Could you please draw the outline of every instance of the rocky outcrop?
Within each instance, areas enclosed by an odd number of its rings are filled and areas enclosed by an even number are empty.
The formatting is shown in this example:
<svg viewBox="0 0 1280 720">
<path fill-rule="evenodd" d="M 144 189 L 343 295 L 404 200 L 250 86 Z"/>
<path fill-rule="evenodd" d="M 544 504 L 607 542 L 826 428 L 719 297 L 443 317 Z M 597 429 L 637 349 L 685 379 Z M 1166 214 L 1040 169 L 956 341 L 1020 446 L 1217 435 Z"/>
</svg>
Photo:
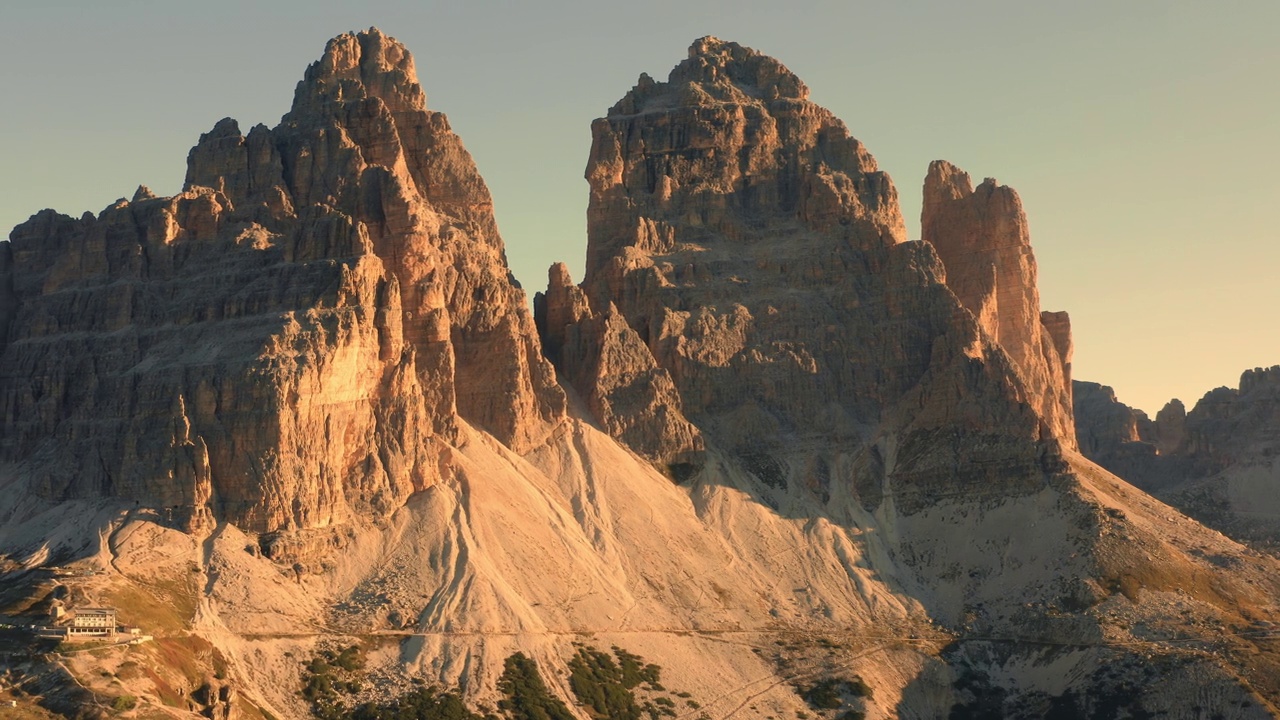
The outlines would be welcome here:
<svg viewBox="0 0 1280 720">
<path fill-rule="evenodd" d="M 509 276 L 485 184 L 442 114 L 428 110 L 408 52 L 393 39 L 372 30 L 336 37 L 298 85 L 292 109 L 275 129 L 257 126 L 244 136 L 233 119 L 222 120 L 190 151 L 185 191 L 172 198 L 157 198 L 144 189 L 95 216 L 74 219 L 45 210 L 14 230 L 0 257 L 0 325 L 7 326 L 0 364 L 0 458 L 17 464 L 47 499 L 110 496 L 164 509 L 180 526 L 197 527 L 216 517 L 256 531 L 332 525 L 356 513 L 385 514 L 439 477 L 438 446 L 451 438 L 461 418 L 520 451 L 542 439 L 565 405 L 551 366 L 542 356 L 524 294 Z"/>
<path fill-rule="evenodd" d="M 1074 417 L 1077 441 L 1082 454 L 1141 487 L 1146 487 L 1158 478 L 1153 476 L 1157 452 L 1153 439 L 1156 433 L 1156 426 L 1144 412 L 1130 407 L 1119 401 L 1112 387 L 1086 381 L 1073 381 Z"/>
<path fill-rule="evenodd" d="M 1169 456 L 1186 449 L 1188 440 L 1187 431 L 1187 411 L 1181 400 L 1175 398 L 1171 400 L 1157 413 L 1154 425 L 1152 426 L 1148 437 L 1142 439 L 1155 442 L 1158 452 L 1162 455 Z"/>
<path fill-rule="evenodd" d="M 1280 366 L 1247 370 L 1242 374 L 1239 389 L 1223 387 L 1207 392 L 1188 413 L 1180 400 L 1172 399 L 1158 412 L 1154 422 L 1142 411 L 1130 407 L 1117 400 L 1111 388 L 1088 382 L 1075 382 L 1077 426 L 1081 434 L 1081 450 L 1090 458 L 1110 469 L 1117 466 L 1116 457 L 1138 452 L 1151 458 L 1149 466 L 1141 469 L 1127 468 L 1118 474 L 1151 483 L 1155 489 L 1194 477 L 1204 477 L 1269 454 L 1275 444 L 1276 428 L 1280 428 Z M 1128 447 L 1135 442 L 1148 446 L 1140 452 Z"/>
<path fill-rule="evenodd" d="M 927 242 L 905 242 L 893 185 L 839 121 L 807 100 L 803 84 L 776 61 L 733 43 L 703 37 L 663 83 L 645 77 L 595 124 L 586 174 L 591 189 L 585 278 L 574 288 L 563 267 L 554 267 L 536 313 L 545 348 L 561 373 L 588 401 L 599 425 L 640 451 L 663 434 L 657 403 L 679 410 L 705 442 L 705 465 L 688 483 L 698 517 L 734 528 L 725 535 L 746 545 L 776 518 L 808 528 L 855 528 L 870 567 L 891 577 L 989 667 L 993 658 L 990 638 L 1013 639 L 998 651 L 1001 668 L 1043 660 L 1042 644 L 1099 646 L 1136 625 L 1134 613 L 1166 612 L 1136 601 L 1143 587 L 1169 592 L 1212 570 L 1206 560 L 1185 555 L 1183 538 L 1145 529 L 1156 514 L 1166 530 L 1184 521 L 1075 454 L 1070 388 L 1071 336 L 1066 314 L 1041 313 L 1024 217 L 1015 193 L 989 182 L 975 191 L 960 172 L 935 163 L 929 185 Z M 638 409 L 640 428 L 618 424 L 616 395 Z M 647 377 L 643 392 L 616 393 L 609 377 Z M 775 553 L 819 553 L 844 541 L 825 538 Z M 725 498 L 750 501 L 768 520 L 734 523 L 747 512 Z M 924 716 L 995 711 L 958 702 Z M 1043 706 L 1006 714 L 1036 718 L 1049 711 Z M 1072 693 L 1092 695 L 1087 683 L 1071 680 Z M 976 259 L 955 260 L 968 247 Z"/>
<path fill-rule="evenodd" d="M 270 136 L 281 155 L 280 174 L 294 207 L 334 208 L 365 225 L 374 252 L 396 278 L 406 316 L 415 319 L 408 330 L 410 341 L 443 342 L 446 327 L 453 357 L 451 382 L 459 414 L 518 450 L 527 449 L 545 434 L 542 424 L 561 413 L 564 403 L 550 367 L 541 357 L 524 295 L 507 268 L 486 185 L 444 115 L 427 109 L 411 56 L 402 45 L 373 29 L 366 33 L 344 35 L 330 42 L 323 58 L 308 69 L 295 94 L 293 107 Z M 259 176 L 276 172 L 275 162 L 251 133 L 237 144 L 244 149 L 244 162 L 228 181 L 223 162 L 202 163 L 207 142 L 220 149 L 228 140 L 212 137 L 192 151 L 187 185 L 228 186 L 237 205 L 271 209 L 277 186 Z M 248 187 L 251 193 L 238 197 L 233 189 Z"/>
<path fill-rule="evenodd" d="M 1062 364 L 1062 381 L 1070 392 L 1072 388 L 1072 365 L 1074 350 L 1069 314 L 1064 311 L 1042 311 L 1040 315 L 1041 324 L 1048 334 L 1058 358 Z"/>
<path fill-rule="evenodd" d="M 739 45 L 707 36 L 690 46 L 688 59 L 672 70 L 667 82 L 656 82 L 646 75 L 592 127 L 593 140 L 586 176 L 591 188 L 588 216 L 589 243 L 585 284 L 593 296 L 620 296 L 623 249 L 631 246 L 641 253 L 662 254 L 695 246 L 705 237 L 723 236 L 747 244 L 762 238 L 762 223 L 790 222 L 795 230 L 828 233 L 859 246 L 903 242 L 906 233 L 893 185 L 861 143 L 828 111 L 808 101 L 808 87 L 778 61 Z"/>
<path fill-rule="evenodd" d="M 135 715 L 170 702 L 176 689 L 206 715 L 307 717 L 298 662 L 353 637 L 412 633 L 414 639 L 368 656 L 378 700 L 414 686 L 461 687 L 468 702 L 492 708 L 511 685 L 500 679 L 518 651 L 538 664 L 548 692 L 568 700 L 584 633 L 644 651 L 673 681 L 700 693 L 688 706 L 718 717 L 809 716 L 795 680 L 858 677 L 872 692 L 831 713 L 877 717 L 1267 715 L 1280 692 L 1280 664 L 1265 648 L 1280 563 L 1207 531 L 1070 451 L 1050 400 L 1015 348 L 1035 349 L 1034 328 L 1011 328 L 1001 314 L 1037 324 L 1066 381 L 1071 362 L 1067 318 L 1029 305 L 1029 254 L 987 255 L 999 286 L 967 307 L 959 291 L 966 271 L 948 267 L 930 242 L 905 242 L 889 179 L 840 123 L 806 99 L 803 84 L 775 60 L 711 37 L 696 43 L 665 84 L 646 78 L 598 123 L 588 172 L 592 193 L 588 276 L 576 287 L 562 265 L 550 271 L 550 288 L 536 300 L 536 331 L 570 392 L 562 398 L 517 288 L 508 279 L 486 192 L 443 118 L 424 109 L 410 60 L 397 44 L 375 32 L 337 38 L 299 87 L 293 110 L 275 130 L 223 121 L 190 155 L 187 189 L 172 199 L 141 190 L 99 216 L 75 220 L 45 212 L 17 230 L 0 254 L 0 586 L 33 612 L 46 594 L 54 563 L 61 580 L 154 624 L 162 651 L 126 687 L 140 703 Z M 1225 457 L 1265 398 L 1269 375 L 1217 393 L 1164 441 Z M 119 692 L 118 654 L 80 655 L 59 682 L 112 698 Z M 156 506 L 188 530 L 226 519 L 213 533 L 195 536 L 157 524 Z M 333 712 L 374 697 L 349 686 Z"/>
<path fill-rule="evenodd" d="M 1016 191 L 989 178 L 975 189 L 968 174 L 943 160 L 931 163 L 924 185 L 921 223 L 922 239 L 935 247 L 946 268 L 946 283 L 987 334 L 996 339 L 1010 355 L 1033 400 L 1057 436 L 1069 442 L 1074 435 L 1069 363 L 1071 348 L 1069 320 L 1065 313 L 1041 313 L 1037 284 L 1037 267 L 1031 247 L 1027 219 Z"/>
<path fill-rule="evenodd" d="M 1238 388 L 1218 388 L 1205 394 L 1185 416 L 1180 412 L 1181 403 L 1172 400 L 1157 416 L 1155 439 L 1157 443 L 1172 450 L 1172 454 L 1194 458 L 1197 471 L 1206 473 L 1219 472 L 1230 467 L 1267 460 L 1275 456 L 1280 448 L 1280 365 L 1268 368 L 1255 368 L 1242 373 Z"/>
<path fill-rule="evenodd" d="M 593 313 L 583 291 L 572 284 L 567 268 L 561 263 L 550 268 L 548 292 L 535 295 L 535 316 L 545 344 L 565 381 L 582 396 L 590 413 L 606 431 L 645 458 L 651 460 L 676 479 L 686 478 L 703 465 L 703 442 L 700 431 L 683 416 L 681 399 L 667 371 L 658 366 L 650 350 L 611 303 L 603 313 Z"/>
</svg>

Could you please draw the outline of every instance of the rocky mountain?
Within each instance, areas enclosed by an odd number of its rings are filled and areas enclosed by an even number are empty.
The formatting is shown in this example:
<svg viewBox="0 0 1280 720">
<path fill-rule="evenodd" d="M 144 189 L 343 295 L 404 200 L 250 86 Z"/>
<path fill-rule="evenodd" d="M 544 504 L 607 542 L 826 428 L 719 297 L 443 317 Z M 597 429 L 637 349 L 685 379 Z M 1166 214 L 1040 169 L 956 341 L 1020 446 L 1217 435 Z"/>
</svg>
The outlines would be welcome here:
<svg viewBox="0 0 1280 720">
<path fill-rule="evenodd" d="M 451 702 L 502 717 L 1198 717 L 1269 718 L 1280 701 L 1280 660 L 1268 629 L 1280 616 L 1280 563 L 1208 530 L 1085 459 L 1102 433 L 1073 422 L 1069 319 L 1040 309 L 1026 217 L 1013 190 L 934 162 L 925 181 L 924 241 L 907 241 L 894 185 L 859 141 L 778 61 L 735 43 L 704 37 L 661 83 L 645 75 L 591 130 L 586 274 L 579 285 L 557 264 L 531 312 L 507 268 L 484 182 L 442 115 L 427 109 L 407 50 L 376 30 L 335 38 L 299 84 L 291 110 L 274 130 L 220 121 L 190 152 L 185 191 L 168 199 L 144 191 L 79 221 L 47 210 L 15 229 L 0 253 L 0 390 L 6 417 L 0 436 L 0 612 L 26 619 L 68 603 L 113 605 L 155 641 L 63 655 L 19 651 L 7 682 L 58 711 L 106 716 L 110 709 L 225 718 L 345 717 L 393 702 Z"/>
<path fill-rule="evenodd" d="M 1122 404 L 1110 388 L 1093 383 L 1076 382 L 1075 416 L 1083 452 L 1095 462 L 1201 521 L 1238 540 L 1271 550 L 1280 547 L 1280 505 L 1276 501 L 1275 489 L 1280 486 L 1280 466 L 1275 459 L 1280 447 L 1280 366 L 1247 370 L 1241 376 L 1238 388 L 1221 387 L 1207 392 L 1189 412 L 1178 398 L 1170 401 L 1151 420 L 1145 413 Z"/>
<path fill-rule="evenodd" d="M 7 286 L 0 394 L 5 408 L 0 457 L 33 476 L 33 488 L 45 499 L 117 497 L 162 509 L 188 530 L 225 520 L 256 533 L 331 525 L 357 514 L 385 515 L 439 479 L 439 446 L 464 418 L 520 451 L 540 442 L 564 409 L 563 395 L 537 345 L 524 295 L 509 274 L 484 182 L 442 114 L 427 110 L 408 52 L 379 33 L 336 38 L 298 86 L 292 109 L 274 130 L 258 125 L 245 136 L 231 118 L 220 121 L 190 153 L 184 193 L 159 199 L 143 188 L 99 214 L 75 219 L 46 210 L 14 230 L 0 260 Z"/>
</svg>

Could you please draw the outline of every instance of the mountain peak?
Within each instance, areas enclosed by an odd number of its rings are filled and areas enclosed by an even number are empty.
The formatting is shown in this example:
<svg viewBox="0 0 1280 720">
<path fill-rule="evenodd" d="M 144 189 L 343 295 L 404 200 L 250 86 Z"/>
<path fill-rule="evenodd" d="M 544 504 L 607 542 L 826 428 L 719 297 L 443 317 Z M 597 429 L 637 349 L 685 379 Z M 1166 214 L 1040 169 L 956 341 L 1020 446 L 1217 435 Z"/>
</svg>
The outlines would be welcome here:
<svg viewBox="0 0 1280 720">
<path fill-rule="evenodd" d="M 799 78 L 776 59 L 735 42 L 722 40 L 713 36 L 706 36 L 693 42 L 689 48 L 688 59 L 675 67 L 669 77 L 669 83 L 692 82 L 721 85 L 731 84 L 748 93 L 767 99 L 786 98 L 804 100 L 808 98 L 808 88 Z"/>
<path fill-rule="evenodd" d="M 784 99 L 806 101 L 809 94 L 807 86 L 778 60 L 743 45 L 706 35 L 690 44 L 687 58 L 674 67 L 665 83 L 655 81 L 647 74 L 641 74 L 636 86 L 609 111 L 609 116 L 628 115 L 675 106 L 707 106 L 719 104 L 747 104 Z"/>
<path fill-rule="evenodd" d="M 393 114 L 426 109 L 426 99 L 418 80 L 412 54 L 398 41 L 372 27 L 367 31 L 341 34 L 327 42 L 322 58 L 309 66 L 302 81 L 298 83 L 292 108 L 284 120 L 297 122 L 318 113 L 322 115 L 335 104 L 371 98 L 379 98 Z"/>
</svg>

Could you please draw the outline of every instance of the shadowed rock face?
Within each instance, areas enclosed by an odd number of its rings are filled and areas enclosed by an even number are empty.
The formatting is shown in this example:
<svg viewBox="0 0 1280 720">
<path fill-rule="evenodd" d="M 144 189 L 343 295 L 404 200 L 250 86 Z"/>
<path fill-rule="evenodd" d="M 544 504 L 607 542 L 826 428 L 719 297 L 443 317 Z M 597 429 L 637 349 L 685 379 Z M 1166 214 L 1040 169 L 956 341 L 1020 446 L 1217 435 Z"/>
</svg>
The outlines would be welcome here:
<svg viewBox="0 0 1280 720">
<path fill-rule="evenodd" d="M 1008 352 L 1039 410 L 1057 436 L 1070 444 L 1074 438 L 1069 368 L 1071 348 L 1069 317 L 1064 313 L 1041 313 L 1037 285 L 1037 267 L 1031 247 L 1027 220 L 1018 193 L 988 177 L 975 191 L 969 175 L 943 160 L 931 163 L 924 186 L 922 212 L 922 239 L 934 245 L 946 268 L 946 282 L 967 310 L 973 313 L 983 330 Z"/>
<path fill-rule="evenodd" d="M 1154 434 L 1150 419 L 1144 412 L 1129 407 L 1120 402 L 1111 387 L 1087 381 L 1075 381 L 1073 395 L 1077 437 L 1081 452 L 1092 459 L 1114 456 L 1123 444 L 1150 440 Z"/>
<path fill-rule="evenodd" d="M 682 477 L 702 466 L 704 446 L 700 431 L 683 416 L 681 399 L 667 370 L 658 366 L 651 352 L 611 302 L 602 314 L 593 312 L 582 289 L 573 285 L 566 266 L 560 262 L 550 268 L 548 292 L 535 295 L 535 317 L 544 334 L 544 345 L 567 383 L 579 393 L 592 416 L 613 436 L 675 477 Z"/>
<path fill-rule="evenodd" d="M 1101 465 L 1156 491 L 1189 478 L 1210 476 L 1235 466 L 1253 464 L 1275 455 L 1277 431 L 1280 426 L 1280 367 L 1249 369 L 1242 374 L 1238 388 L 1221 387 L 1207 392 L 1188 413 L 1182 401 L 1174 398 L 1161 409 L 1153 422 L 1143 411 L 1129 407 L 1117 399 L 1111 388 L 1077 380 L 1075 411 L 1081 437 L 1088 433 L 1089 443 L 1082 443 L 1082 451 Z"/>
<path fill-rule="evenodd" d="M 509 275 L 487 188 L 442 114 L 427 110 L 409 53 L 397 41 L 372 30 L 335 38 L 298 86 L 292 109 L 274 130 L 258 125 L 245 136 L 232 119 L 221 120 L 190 153 L 185 191 L 173 198 L 156 198 L 144 189 L 99 214 L 77 220 L 45 210 L 14 230 L 0 250 L 0 326 L 5 326 L 0 382 L 0 456 L 34 476 L 40 493 L 54 499 L 103 495 L 166 508 L 177 522 L 191 528 L 217 517 L 256 531 L 328 525 L 354 512 L 387 512 L 438 477 L 437 439 L 449 440 L 459 417 L 480 427 L 518 451 L 538 442 L 563 410 L 563 396 L 540 350 L 523 293 Z"/>
<path fill-rule="evenodd" d="M 1058 417 L 1057 404 L 1039 402 L 1043 387 L 1013 368 L 1019 355 L 998 349 L 994 328 L 975 321 L 944 282 L 944 266 L 930 244 L 907 242 L 895 188 L 868 152 L 830 112 L 808 101 L 806 86 L 779 62 L 735 43 L 703 37 L 663 83 L 646 76 L 592 127 L 593 143 L 586 171 L 589 187 L 587 273 L 579 290 L 553 272 L 551 289 L 538 303 L 544 343 L 569 381 L 587 398 L 607 393 L 596 375 L 575 369 L 573 358 L 597 354 L 581 345 L 606 335 L 583 321 L 621 315 L 640 344 L 675 385 L 681 404 L 668 404 L 722 448 L 744 455 L 777 454 L 819 444 L 847 451 L 875 448 L 863 464 L 872 475 L 890 468 L 904 477 L 955 468 L 955 453 L 990 453 L 993 463 L 1036 468 L 1038 440 L 1071 442 L 1070 417 Z M 645 433 L 633 425 L 624 441 L 651 457 L 680 452 L 688 444 L 668 431 L 665 418 Z M 1043 340 L 1061 383 L 1062 364 L 1035 306 L 1022 333 Z M 1065 319 L 1057 325 L 1069 347 Z M 1034 284 L 1034 271 L 1017 279 Z M 652 406 L 652 393 L 637 404 Z"/>
<path fill-rule="evenodd" d="M 367 668 L 455 688 L 491 708 L 505 661 L 516 650 L 563 679 L 585 633 L 645 650 L 715 717 L 808 715 L 794 682 L 857 676 L 874 692 L 831 714 L 907 717 L 1175 716 L 1194 706 L 1201 715 L 1272 717 L 1280 671 L 1267 646 L 1280 565 L 1184 518 L 1069 450 L 1052 392 L 1054 356 L 1065 383 L 1072 351 L 1066 315 L 1039 312 L 1022 214 L 1011 191 L 968 187 L 960 171 L 938 172 L 935 237 L 971 242 L 982 263 L 953 263 L 927 242 L 905 242 L 892 185 L 838 121 L 806 100 L 803 84 L 777 62 L 736 44 L 703 38 L 665 84 L 644 78 L 593 130 L 590 260 L 582 286 L 557 264 L 536 304 L 537 331 L 576 403 L 635 454 L 571 416 L 505 265 L 483 184 L 441 116 L 426 110 L 406 52 L 373 30 L 336 39 L 300 85 L 294 107 L 275 130 L 220 122 L 191 153 L 185 192 L 162 199 L 143 189 L 94 218 L 40 213 L 0 246 L 0 473 L 0 501 L 0 586 L 34 566 L 101 567 L 75 594 L 136 590 L 144 600 L 198 602 L 183 630 L 215 642 L 241 698 L 277 718 L 311 715 L 297 689 L 298 651 L 392 631 L 416 636 Z M 1274 461 L 1274 427 L 1280 372 L 1259 371 L 1187 415 L 1173 404 L 1157 418 L 1161 447 L 1234 458 L 1239 436 L 1258 442 L 1254 456 Z M 220 713 L 255 715 L 254 706 L 196 686 L 206 661 L 165 651 L 152 661 L 182 660 L 170 687 Z M 166 509 L 186 530 L 229 519 L 218 532 L 188 534 L 156 526 L 154 514 L 59 498 L 122 497 Z M 113 679 L 86 656 L 78 673 L 111 696 Z M 157 681 L 135 697 L 153 705 L 169 695 Z M 689 484 L 677 488 L 635 456 L 639 454 Z M 1007 256 L 993 237 L 1022 242 Z M 565 681 L 546 688 L 572 703 Z"/>
<path fill-rule="evenodd" d="M 1280 503 L 1276 492 L 1280 483 L 1280 366 L 1247 370 L 1242 374 L 1238 388 L 1221 387 L 1207 392 L 1188 412 L 1181 400 L 1172 399 L 1158 412 L 1154 421 L 1140 410 L 1131 408 L 1116 399 L 1110 388 L 1091 383 L 1076 382 L 1075 414 L 1083 452 L 1095 462 L 1201 521 L 1237 539 L 1251 542 L 1273 550 L 1280 546 Z"/>
<path fill-rule="evenodd" d="M 721 492 L 749 497 L 773 516 L 815 527 L 826 523 L 859 530 L 872 566 L 920 602 L 932 618 L 958 631 L 957 647 L 975 647 L 974 663 L 956 662 L 954 678 L 969 675 L 963 667 L 1009 668 L 1013 656 L 1042 663 L 1045 645 L 1095 647 L 1136 625 L 1134 612 L 1167 613 L 1167 604 L 1131 602 L 1118 587 L 1177 588 L 1211 566 L 1182 552 L 1194 524 L 1162 515 L 1160 531 L 1138 530 L 1140 518 L 1165 509 L 1075 454 L 1068 377 L 1072 349 L 1068 317 L 1040 310 L 1025 220 L 1015 193 L 990 182 L 975 190 L 961 172 L 938 162 L 927 180 L 926 242 L 906 242 L 893 185 L 837 119 L 805 99 L 804 86 L 779 63 L 733 43 L 704 37 L 661 84 L 646 77 L 593 126 L 586 275 L 576 288 L 561 265 L 552 268 L 548 290 L 534 302 L 545 349 L 603 428 L 644 456 L 662 461 L 689 451 L 691 426 L 705 445 L 703 470 L 690 480 L 690 493 L 702 517 L 725 517 L 709 499 Z M 923 716 L 1000 714 L 964 700 Z M 1043 707 L 1006 714 L 1036 718 L 1049 711 Z M 1010 672 L 1009 692 L 1032 675 Z M 992 637 L 1010 640 L 990 655 Z"/>
</svg>

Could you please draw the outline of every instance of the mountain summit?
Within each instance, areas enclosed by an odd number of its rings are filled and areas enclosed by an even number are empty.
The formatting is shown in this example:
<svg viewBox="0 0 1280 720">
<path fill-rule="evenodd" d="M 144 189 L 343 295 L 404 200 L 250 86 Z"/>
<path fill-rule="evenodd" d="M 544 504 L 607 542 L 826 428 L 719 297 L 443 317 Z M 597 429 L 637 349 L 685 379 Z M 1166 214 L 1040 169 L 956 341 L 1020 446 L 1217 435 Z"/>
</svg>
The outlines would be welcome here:
<svg viewBox="0 0 1280 720">
<path fill-rule="evenodd" d="M 14 230 L 3 250 L 12 290 L 0 388 L 7 409 L 0 453 L 32 476 L 37 493 L 50 500 L 113 496 L 156 507 L 189 529 L 223 520 L 259 533 L 344 523 L 353 512 L 385 514 L 439 479 L 438 447 L 466 419 L 521 452 L 545 438 L 550 423 L 563 414 L 564 397 L 538 347 L 524 294 L 509 276 L 486 185 L 442 114 L 427 110 L 410 55 L 398 42 L 372 30 L 333 39 L 298 87 L 293 107 L 276 129 L 256 126 L 245 137 L 233 119 L 219 121 L 190 152 L 184 193 L 168 199 L 141 195 L 78 221 L 46 210 Z"/>
<path fill-rule="evenodd" d="M 1016 192 L 937 161 L 925 179 L 924 240 L 908 242 L 894 184 L 862 144 L 780 62 L 733 42 L 700 38 L 663 83 L 645 76 L 590 128 L 587 272 L 579 285 L 557 264 L 532 313 L 507 267 L 485 183 L 442 114 L 428 109 L 407 50 L 373 29 L 334 38 L 298 86 L 292 109 L 274 129 L 221 120 L 191 150 L 183 192 L 162 198 L 143 188 L 93 217 L 39 212 L 0 247 L 0 611 L 30 625 L 93 607 L 152 638 L 78 653 L 19 634 L 27 659 L 5 676 L 63 714 L 148 711 L 219 718 L 385 717 L 437 711 L 452 717 L 660 718 L 901 717 L 1271 717 L 1280 698 L 1280 667 L 1269 630 L 1280 617 L 1280 564 L 1188 519 L 1077 454 L 1072 411 L 1068 317 L 1041 311 L 1027 221 Z"/>
</svg>

